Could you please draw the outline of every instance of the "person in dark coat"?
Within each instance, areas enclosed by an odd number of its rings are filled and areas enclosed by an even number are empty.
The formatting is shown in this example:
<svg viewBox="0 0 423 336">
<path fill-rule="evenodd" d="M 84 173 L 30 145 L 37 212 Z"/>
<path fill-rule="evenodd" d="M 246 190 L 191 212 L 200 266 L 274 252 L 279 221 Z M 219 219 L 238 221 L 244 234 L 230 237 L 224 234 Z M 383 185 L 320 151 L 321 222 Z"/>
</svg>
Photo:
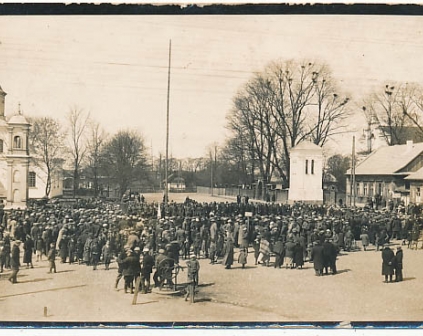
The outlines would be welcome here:
<svg viewBox="0 0 423 336">
<path fill-rule="evenodd" d="M 10 262 L 12 271 L 11 275 L 8 280 L 13 284 L 17 283 L 17 275 L 19 271 L 20 263 L 20 247 L 21 241 L 17 240 L 13 245 L 11 253 L 11 257 Z"/>
<path fill-rule="evenodd" d="M 29 235 L 27 235 L 26 239 L 23 246 L 24 250 L 23 262 L 24 264 L 26 263 L 27 264 L 26 268 L 29 268 L 30 265 L 32 269 L 33 268 L 32 257 L 32 255 L 34 251 L 34 242 L 31 236 Z"/>
<path fill-rule="evenodd" d="M 47 273 L 52 273 L 53 270 L 55 274 L 56 273 L 57 273 L 55 261 L 57 251 L 56 251 L 54 243 L 51 243 L 49 249 L 49 251 L 47 255 L 47 258 L 49 262 L 49 272 Z"/>
<path fill-rule="evenodd" d="M 132 295 L 134 292 L 134 286 L 133 281 L 139 267 L 139 260 L 136 256 L 135 252 L 131 250 L 128 250 L 126 254 L 127 255 L 125 259 L 123 261 L 123 275 L 125 282 L 124 289 L 126 294 L 127 292 L 128 294 L 128 289 L 130 289 Z"/>
<path fill-rule="evenodd" d="M 91 255 L 91 259 L 90 263 L 93 267 L 93 270 L 97 270 L 97 267 L 100 260 L 101 254 L 101 250 L 100 243 L 97 238 L 94 238 L 91 242 L 90 247 Z"/>
<path fill-rule="evenodd" d="M 115 283 L 115 290 L 116 288 L 117 290 L 120 279 L 123 277 L 123 270 L 124 264 L 123 266 L 123 261 L 126 257 L 126 253 L 125 251 L 121 251 L 118 256 L 117 258 L 118 270 L 118 274 Z"/>
<path fill-rule="evenodd" d="M 394 252 L 388 247 L 390 246 L 385 246 L 382 251 L 382 273 L 385 277 L 385 281 L 383 282 L 387 283 L 388 281 L 388 276 L 389 278 L 389 282 L 392 282 L 392 277 L 394 273 L 394 269 L 395 257 Z"/>
<path fill-rule="evenodd" d="M 323 274 L 324 263 L 323 248 L 319 241 L 317 241 L 313 244 L 315 244 L 312 249 L 311 254 L 311 262 L 312 260 L 314 264 L 315 274 L 317 276 L 322 276 Z"/>
<path fill-rule="evenodd" d="M 328 267 L 330 267 L 332 274 L 336 274 L 337 273 L 336 264 L 337 250 L 335 245 L 328 240 L 330 239 L 326 239 L 322 246 L 323 247 L 323 251 L 324 265 L 325 274 L 328 274 Z"/>
<path fill-rule="evenodd" d="M 285 265 L 287 269 L 288 267 L 292 269 L 294 266 L 295 247 L 296 245 L 293 240 L 291 237 L 286 243 L 285 246 Z"/>
<path fill-rule="evenodd" d="M 143 258 L 141 266 L 141 292 L 144 294 L 148 293 L 150 289 L 150 280 L 152 271 L 154 264 L 154 259 L 149 252 L 149 248 L 145 247 L 143 250 Z"/>
<path fill-rule="evenodd" d="M 73 264 L 75 261 L 75 257 L 76 253 L 77 243 L 74 236 L 71 236 L 68 242 L 68 250 L 69 260 L 69 264 Z"/>
<path fill-rule="evenodd" d="M 279 237 L 277 241 L 273 247 L 273 251 L 275 254 L 275 259 L 274 268 L 281 268 L 282 266 L 285 255 L 285 250 L 283 241 L 283 237 Z"/>
<path fill-rule="evenodd" d="M 401 246 L 399 246 L 398 245 L 397 250 L 395 257 L 395 282 L 398 282 L 403 281 L 403 276 L 402 272 L 403 266 L 403 252 Z"/>
<path fill-rule="evenodd" d="M 304 248 L 300 243 L 299 241 L 295 244 L 294 251 L 294 262 L 295 268 L 298 268 L 302 269 L 302 267 L 304 264 Z"/>
<path fill-rule="evenodd" d="M 63 234 L 61 239 L 60 240 L 58 245 L 60 257 L 60 262 L 62 263 L 66 263 L 68 256 L 68 236 L 64 234 Z"/>
</svg>

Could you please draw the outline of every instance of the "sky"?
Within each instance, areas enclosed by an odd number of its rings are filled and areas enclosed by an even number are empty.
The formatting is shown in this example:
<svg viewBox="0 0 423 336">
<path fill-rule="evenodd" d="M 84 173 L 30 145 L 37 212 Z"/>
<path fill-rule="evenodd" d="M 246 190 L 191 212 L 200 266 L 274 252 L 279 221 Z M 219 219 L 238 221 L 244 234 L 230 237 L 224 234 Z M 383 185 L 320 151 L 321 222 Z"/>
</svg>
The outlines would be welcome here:
<svg viewBox="0 0 423 336">
<path fill-rule="evenodd" d="M 231 109 L 234 96 L 255 72 L 260 72 L 269 62 L 279 59 L 304 59 L 325 62 L 330 66 L 341 90 L 352 98 L 351 109 L 358 111 L 350 121 L 350 129 L 361 135 L 364 120 L 360 110 L 360 101 L 364 95 L 383 86 L 386 80 L 423 83 L 423 63 L 421 57 L 423 50 L 423 17 L 383 16 L 314 16 L 310 15 L 222 16 L 144 16 L 0 16 L 0 85 L 6 93 L 6 115 L 16 114 L 20 103 L 23 114 L 30 116 L 53 116 L 64 122 L 66 115 L 73 106 L 87 111 L 110 134 L 127 129 L 137 130 L 143 135 L 150 152 L 154 154 L 165 153 L 166 115 L 169 51 L 169 41 L 172 40 L 170 88 L 170 155 L 178 158 L 203 156 L 207 154 L 207 147 L 215 144 L 222 145 L 227 134 L 225 117 Z M 328 150 L 334 153 L 348 151 L 353 133 L 349 133 L 328 143 Z"/>
</svg>

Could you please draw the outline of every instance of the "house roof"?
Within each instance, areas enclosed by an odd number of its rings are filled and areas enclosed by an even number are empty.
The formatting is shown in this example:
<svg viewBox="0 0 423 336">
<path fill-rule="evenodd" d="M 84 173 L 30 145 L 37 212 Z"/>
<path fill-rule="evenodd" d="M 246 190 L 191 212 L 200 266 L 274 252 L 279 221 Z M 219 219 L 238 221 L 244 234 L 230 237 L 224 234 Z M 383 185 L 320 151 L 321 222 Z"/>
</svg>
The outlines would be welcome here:
<svg viewBox="0 0 423 336">
<path fill-rule="evenodd" d="M 396 173 L 407 165 L 421 153 L 423 152 L 423 142 L 421 143 L 415 143 L 411 145 L 400 145 L 381 147 L 370 155 L 356 166 L 355 173 L 357 175 L 391 175 Z M 348 170 L 347 174 L 350 174 L 352 170 Z"/>
<path fill-rule="evenodd" d="M 410 175 L 404 178 L 407 180 L 423 180 L 423 167 L 421 168 L 415 172 L 410 174 Z"/>
</svg>

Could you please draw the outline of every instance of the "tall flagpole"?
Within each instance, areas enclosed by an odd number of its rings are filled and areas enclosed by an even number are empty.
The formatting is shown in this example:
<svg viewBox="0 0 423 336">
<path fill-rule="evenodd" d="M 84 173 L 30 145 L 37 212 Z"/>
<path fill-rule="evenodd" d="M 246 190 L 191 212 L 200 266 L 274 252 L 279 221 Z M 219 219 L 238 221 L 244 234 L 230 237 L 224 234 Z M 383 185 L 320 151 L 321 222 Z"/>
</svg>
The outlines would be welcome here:
<svg viewBox="0 0 423 336">
<path fill-rule="evenodd" d="M 169 137 L 169 115 L 170 93 L 170 80 L 171 58 L 171 39 L 169 42 L 169 56 L 168 75 L 168 79 L 167 100 L 167 106 L 166 127 L 166 148 L 165 169 L 165 203 L 169 202 L 168 201 L 168 195 L 169 191 L 168 184 L 168 159 Z"/>
</svg>

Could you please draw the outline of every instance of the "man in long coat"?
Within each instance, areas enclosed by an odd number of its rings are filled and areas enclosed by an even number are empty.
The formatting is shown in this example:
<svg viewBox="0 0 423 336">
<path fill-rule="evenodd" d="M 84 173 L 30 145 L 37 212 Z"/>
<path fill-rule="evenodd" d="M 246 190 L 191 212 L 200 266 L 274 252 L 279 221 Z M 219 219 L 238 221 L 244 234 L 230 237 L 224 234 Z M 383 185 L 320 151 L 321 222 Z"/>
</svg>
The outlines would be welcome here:
<svg viewBox="0 0 423 336">
<path fill-rule="evenodd" d="M 11 267 L 12 271 L 11 275 L 8 280 L 13 284 L 17 283 L 17 275 L 19 271 L 20 263 L 20 247 L 21 241 L 17 240 L 13 245 L 11 253 Z"/>
<path fill-rule="evenodd" d="M 398 245 L 397 250 L 395 257 L 395 282 L 398 282 L 403 281 L 403 276 L 402 272 L 403 266 L 403 252 L 401 246 L 399 246 Z"/>
<path fill-rule="evenodd" d="M 317 276 L 322 276 L 323 274 L 324 263 L 323 248 L 323 247 L 318 240 L 314 243 L 317 244 L 312 248 L 311 255 L 311 260 L 312 260 L 314 264 L 315 274 Z"/>
<path fill-rule="evenodd" d="M 388 247 L 390 246 L 385 246 L 383 250 L 382 251 L 382 273 L 385 277 L 385 281 L 383 282 L 387 283 L 388 281 L 388 275 L 389 277 L 389 282 L 392 282 L 392 278 L 394 273 L 394 269 L 395 257 L 394 252 Z"/>
<path fill-rule="evenodd" d="M 230 269 L 233 263 L 234 259 L 234 243 L 233 239 L 231 235 L 228 235 L 224 248 L 224 255 L 222 263 L 225 267 L 226 269 Z"/>
<path fill-rule="evenodd" d="M 326 239 L 322 246 L 323 247 L 323 251 L 324 263 L 325 274 L 328 274 L 328 267 L 330 267 L 332 274 L 336 274 L 337 272 L 336 265 L 337 251 L 335 245 L 327 239 Z"/>
</svg>

